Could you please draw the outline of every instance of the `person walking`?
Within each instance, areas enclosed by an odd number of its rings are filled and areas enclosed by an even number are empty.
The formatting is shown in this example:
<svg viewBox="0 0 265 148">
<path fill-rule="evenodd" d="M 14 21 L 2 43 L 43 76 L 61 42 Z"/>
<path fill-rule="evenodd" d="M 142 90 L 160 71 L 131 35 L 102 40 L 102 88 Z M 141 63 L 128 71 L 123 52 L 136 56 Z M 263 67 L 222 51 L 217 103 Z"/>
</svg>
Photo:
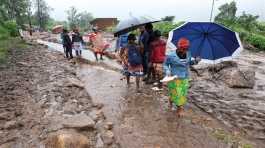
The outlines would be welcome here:
<svg viewBox="0 0 265 148">
<path fill-rule="evenodd" d="M 72 51 L 72 44 L 69 34 L 68 36 L 68 31 L 65 29 L 63 29 L 63 36 L 62 34 L 63 45 L 65 48 L 65 54 L 66 58 L 70 59 L 69 60 L 73 58 Z"/>
<path fill-rule="evenodd" d="M 105 43 L 101 33 L 97 30 L 94 30 L 94 33 L 92 33 L 90 38 L 94 55 L 96 59 L 97 62 L 98 60 L 98 53 L 100 56 L 100 60 L 104 60 L 103 59 L 104 50 L 107 50 L 105 49 L 109 47 L 105 45 L 108 45 L 106 44 Z"/>
<path fill-rule="evenodd" d="M 84 43 L 83 39 L 78 30 L 79 29 L 74 29 L 73 32 L 72 37 L 72 41 L 73 47 L 75 51 L 77 57 L 81 57 L 82 53 L 82 44 L 84 44 Z"/>
<path fill-rule="evenodd" d="M 189 40 L 185 38 L 182 38 L 178 41 L 177 46 L 177 50 L 170 51 L 167 55 L 165 61 L 163 65 L 164 72 L 167 77 L 174 77 L 174 80 L 172 80 L 168 82 L 169 95 L 169 107 L 172 108 L 172 104 L 174 103 L 177 107 L 177 115 L 178 117 L 183 116 L 184 110 L 183 106 L 186 104 L 189 85 L 189 69 L 190 65 L 199 64 L 197 63 L 201 60 L 200 59 L 199 57 L 195 58 L 195 60 L 191 60 L 191 56 L 189 51 L 188 51 L 190 44 Z"/>
<path fill-rule="evenodd" d="M 61 38 L 64 51 L 64 56 L 66 59 L 66 51 L 65 42 L 63 38 L 64 33 L 63 31 L 60 35 L 60 39 Z"/>
<path fill-rule="evenodd" d="M 130 77 L 133 76 L 135 77 L 136 83 L 136 88 L 137 92 L 139 92 L 140 84 L 140 78 L 142 75 L 143 77 L 142 55 L 141 57 L 140 49 L 139 45 L 136 44 L 136 38 L 135 34 L 129 34 L 128 37 L 128 44 L 126 48 L 123 49 L 125 50 L 121 50 L 120 55 L 122 60 L 123 72 L 123 73 L 126 77 L 127 81 L 127 85 L 130 85 Z"/>
<path fill-rule="evenodd" d="M 143 64 L 144 74 L 148 76 L 145 79 L 144 77 L 144 81 L 149 81 L 150 75 L 150 64 L 149 66 L 150 61 L 150 57 L 151 53 L 150 44 L 153 40 L 154 39 L 153 30 L 153 25 L 150 23 L 149 23 L 145 25 L 145 30 L 142 36 L 141 42 L 143 46 Z"/>
<path fill-rule="evenodd" d="M 161 90 L 162 84 L 160 81 L 163 77 L 163 63 L 165 59 L 166 45 L 166 41 L 162 40 L 161 37 L 161 33 L 159 30 L 155 30 L 157 31 L 154 31 L 154 41 L 152 41 L 150 47 L 152 52 L 151 53 L 150 61 L 151 63 L 150 71 L 152 78 L 153 79 L 149 82 L 155 82 Z"/>
</svg>

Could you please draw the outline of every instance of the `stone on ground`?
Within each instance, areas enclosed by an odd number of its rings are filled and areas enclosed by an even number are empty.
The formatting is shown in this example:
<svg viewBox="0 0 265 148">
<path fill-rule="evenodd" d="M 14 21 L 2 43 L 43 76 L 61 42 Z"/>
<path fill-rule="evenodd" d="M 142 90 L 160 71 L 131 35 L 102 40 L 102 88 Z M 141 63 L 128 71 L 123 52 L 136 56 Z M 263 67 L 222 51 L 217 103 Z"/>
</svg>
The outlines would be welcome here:
<svg viewBox="0 0 265 148">
<path fill-rule="evenodd" d="M 252 89 L 254 87 L 255 83 L 255 71 L 250 69 L 238 70 L 240 69 L 233 69 L 230 73 L 229 72 L 226 80 L 225 78 L 225 81 L 228 85 L 229 87 L 234 88 L 250 88 Z"/>
<path fill-rule="evenodd" d="M 44 143 L 46 143 L 45 146 L 47 148 L 87 148 L 91 147 L 91 143 L 89 139 L 85 136 L 81 134 L 77 133 L 69 132 L 64 132 L 66 133 L 62 133 L 49 137 L 48 140 Z"/>
<path fill-rule="evenodd" d="M 69 87 L 73 87 L 84 88 L 84 84 L 79 80 L 75 78 L 68 78 L 68 81 L 66 86 Z"/>
<path fill-rule="evenodd" d="M 109 130 L 105 132 L 105 134 L 104 132 L 102 136 L 104 144 L 109 145 L 113 144 L 114 140 L 114 135 L 112 131 Z"/>
<path fill-rule="evenodd" d="M 94 128 L 95 126 L 95 122 L 88 116 L 84 114 L 77 114 L 79 115 L 75 115 L 64 120 L 63 122 L 63 126 L 69 128 L 75 128 L 79 129 L 88 128 Z"/>
</svg>

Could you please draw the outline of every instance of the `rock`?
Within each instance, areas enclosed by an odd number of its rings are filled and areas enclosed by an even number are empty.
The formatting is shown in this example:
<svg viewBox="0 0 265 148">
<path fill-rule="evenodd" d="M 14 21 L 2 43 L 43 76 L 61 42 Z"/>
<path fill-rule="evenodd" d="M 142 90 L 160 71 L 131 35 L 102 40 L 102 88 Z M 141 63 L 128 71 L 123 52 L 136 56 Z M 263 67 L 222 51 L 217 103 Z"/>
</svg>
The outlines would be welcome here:
<svg viewBox="0 0 265 148">
<path fill-rule="evenodd" d="M 75 78 L 68 78 L 68 83 L 65 85 L 68 87 L 75 87 L 84 88 L 84 84 L 79 80 Z"/>
<path fill-rule="evenodd" d="M 4 128 L 5 129 L 9 129 L 7 130 L 18 128 L 23 126 L 24 125 L 17 121 L 9 121 L 5 123 Z"/>
<path fill-rule="evenodd" d="M 93 107 L 96 107 L 98 109 L 102 109 L 104 106 L 104 104 L 100 103 L 95 103 L 94 102 Z"/>
<path fill-rule="evenodd" d="M 250 69 L 241 70 L 237 69 L 233 69 L 226 77 L 225 82 L 230 86 L 228 87 L 235 88 L 253 88 L 255 84 L 255 71 Z"/>
<path fill-rule="evenodd" d="M 232 61 L 225 61 L 214 65 L 210 67 L 209 66 L 209 71 L 212 72 L 218 72 L 224 69 L 230 68 L 234 68 L 238 67 L 238 64 L 236 62 Z"/>
<path fill-rule="evenodd" d="M 98 121 L 102 118 L 104 118 L 104 114 L 102 110 L 94 110 L 90 112 L 89 115 L 96 123 Z"/>
<path fill-rule="evenodd" d="M 112 131 L 109 130 L 107 131 L 104 133 L 103 133 L 102 137 L 104 144 L 109 145 L 111 145 L 114 141 L 114 135 Z"/>
<path fill-rule="evenodd" d="M 113 127 L 113 123 L 111 122 L 107 122 L 104 127 L 106 130 L 111 130 Z"/>
<path fill-rule="evenodd" d="M 29 66 L 29 64 L 25 62 L 18 62 L 19 65 L 25 66 Z"/>
<path fill-rule="evenodd" d="M 89 148 L 91 144 L 90 145 L 90 140 L 85 136 L 81 134 L 72 132 L 64 132 L 66 133 L 62 133 L 49 137 L 48 136 L 48 140 L 46 140 L 45 144 L 45 148 Z"/>
<path fill-rule="evenodd" d="M 76 103 L 73 103 L 69 101 L 65 103 L 63 109 L 65 114 L 72 114 L 72 115 L 76 113 L 76 111 L 77 107 L 78 107 Z"/>
<path fill-rule="evenodd" d="M 100 134 L 98 134 L 97 137 L 96 146 L 94 147 L 99 148 L 104 148 L 104 144 Z"/>
<path fill-rule="evenodd" d="M 8 118 L 8 112 L 4 112 L 0 113 L 0 120 L 7 120 Z"/>
<path fill-rule="evenodd" d="M 95 126 L 95 122 L 88 116 L 84 114 L 80 114 L 76 115 L 66 119 L 64 119 L 63 124 L 64 127 L 71 128 L 83 129 L 86 128 L 94 128 Z"/>
<path fill-rule="evenodd" d="M 252 64 L 257 65 L 259 65 L 263 63 L 260 61 L 252 61 Z"/>
</svg>

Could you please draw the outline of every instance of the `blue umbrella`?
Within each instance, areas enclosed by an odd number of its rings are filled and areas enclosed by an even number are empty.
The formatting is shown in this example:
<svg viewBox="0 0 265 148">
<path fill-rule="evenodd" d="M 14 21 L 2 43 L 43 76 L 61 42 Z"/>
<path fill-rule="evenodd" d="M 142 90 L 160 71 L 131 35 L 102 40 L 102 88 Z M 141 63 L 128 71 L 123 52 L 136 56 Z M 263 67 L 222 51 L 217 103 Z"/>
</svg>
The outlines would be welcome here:
<svg viewBox="0 0 265 148">
<path fill-rule="evenodd" d="M 183 37 L 189 39 L 191 44 L 189 50 L 191 53 L 192 57 L 201 57 L 202 61 L 209 63 L 216 63 L 229 60 L 236 56 L 243 50 L 241 42 L 237 33 L 230 30 L 221 25 L 215 23 L 205 22 L 188 22 L 177 28 L 171 31 L 169 35 L 168 44 L 172 47 L 176 49 L 176 46 L 179 39 Z"/>
</svg>

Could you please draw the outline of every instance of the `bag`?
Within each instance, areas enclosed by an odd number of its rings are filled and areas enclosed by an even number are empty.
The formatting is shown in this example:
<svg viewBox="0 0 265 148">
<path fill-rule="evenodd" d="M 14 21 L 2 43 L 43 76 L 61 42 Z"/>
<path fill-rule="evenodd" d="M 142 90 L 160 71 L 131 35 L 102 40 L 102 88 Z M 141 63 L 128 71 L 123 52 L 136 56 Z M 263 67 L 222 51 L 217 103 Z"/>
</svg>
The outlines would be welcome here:
<svg viewBox="0 0 265 148">
<path fill-rule="evenodd" d="M 135 66 L 142 64 L 142 58 L 140 52 L 137 48 L 137 46 L 133 45 L 129 45 L 128 48 L 128 61 L 130 65 Z"/>
</svg>

